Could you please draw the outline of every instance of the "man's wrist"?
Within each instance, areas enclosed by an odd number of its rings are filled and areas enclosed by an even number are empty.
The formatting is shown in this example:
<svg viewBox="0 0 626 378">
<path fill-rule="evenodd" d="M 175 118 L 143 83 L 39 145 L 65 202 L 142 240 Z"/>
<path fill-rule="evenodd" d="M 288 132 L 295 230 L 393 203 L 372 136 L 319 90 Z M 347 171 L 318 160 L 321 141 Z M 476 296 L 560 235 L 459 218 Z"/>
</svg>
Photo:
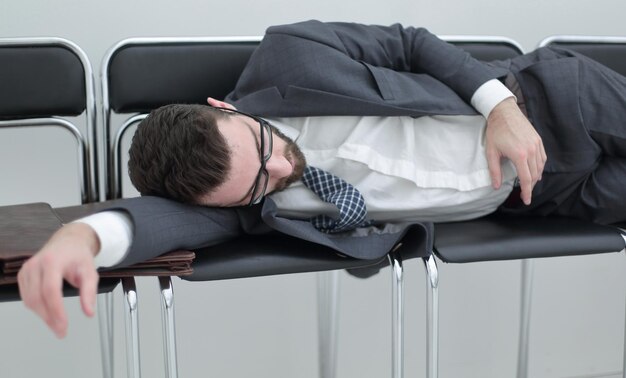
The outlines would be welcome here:
<svg viewBox="0 0 626 378">
<path fill-rule="evenodd" d="M 94 257 L 99 253 L 100 249 L 100 240 L 97 234 L 94 229 L 87 224 L 78 222 L 74 222 L 63 226 L 64 236 L 70 238 L 75 241 L 80 242 L 85 244 L 84 246 L 91 254 Z"/>
<path fill-rule="evenodd" d="M 489 124 L 492 119 L 499 116 L 501 113 L 511 111 L 519 110 L 517 103 L 515 98 L 511 97 L 512 98 L 506 98 L 496 105 L 487 118 L 487 124 Z"/>
</svg>

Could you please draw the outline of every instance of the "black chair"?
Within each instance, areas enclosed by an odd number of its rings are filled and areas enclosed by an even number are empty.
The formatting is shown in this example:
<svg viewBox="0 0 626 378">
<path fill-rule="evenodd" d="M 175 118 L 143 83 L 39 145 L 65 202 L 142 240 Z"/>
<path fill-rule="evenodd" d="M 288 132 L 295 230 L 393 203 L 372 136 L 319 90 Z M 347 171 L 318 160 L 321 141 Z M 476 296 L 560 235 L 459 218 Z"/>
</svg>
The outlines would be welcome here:
<svg viewBox="0 0 626 378">
<path fill-rule="evenodd" d="M 530 320 L 530 307 L 532 288 L 532 259 L 539 257 L 571 256 L 625 251 L 625 239 L 618 228 L 571 219 L 558 217 L 522 217 L 518 218 L 495 215 L 467 222 L 435 224 L 434 253 L 443 261 L 449 263 L 461 263 L 518 259 L 522 259 L 521 302 L 517 378 L 524 378 L 528 376 L 528 359 Z M 540 46 L 549 44 L 570 48 L 593 58 L 621 73 L 626 74 L 626 38 L 612 37 L 607 38 L 559 36 L 549 38 L 543 41 Z M 429 319 L 434 319 L 434 324 L 430 323 L 429 344 L 434 354 L 429 356 L 428 377 L 436 377 L 438 368 L 437 305 L 437 294 L 438 278 L 434 259 L 428 277 L 434 297 L 434 304 L 428 304 Z M 432 341 L 430 335 L 435 335 Z"/>
<path fill-rule="evenodd" d="M 3 84 L 0 90 L 0 128 L 55 126 L 69 131 L 76 140 L 79 165 L 80 190 L 82 203 L 98 201 L 97 159 L 95 121 L 96 117 L 94 79 L 88 58 L 78 46 L 67 40 L 59 38 L 0 38 L 0 80 Z M 83 112 L 87 129 L 87 133 L 92 139 L 88 142 L 70 117 L 79 117 Z"/>
<path fill-rule="evenodd" d="M 528 359 L 532 282 L 533 258 L 545 257 L 572 256 L 624 251 L 625 241 L 618 229 L 573 219 L 557 217 L 510 217 L 494 215 L 467 222 L 435 224 L 434 253 L 445 263 L 464 263 L 522 259 L 520 315 L 517 378 L 528 377 Z M 433 265 L 428 275 L 432 283 L 432 290 L 436 291 L 438 284 L 436 265 L 433 258 Z M 431 367 L 427 377 L 437 377 L 437 356 L 433 355 L 431 361 Z M 438 317 L 437 304 L 429 305 L 428 311 L 433 319 Z M 438 331 L 436 321 L 431 332 L 436 335 Z M 438 340 L 430 341 L 436 348 Z"/>
<path fill-rule="evenodd" d="M 577 52 L 597 61 L 626 77 L 626 37 L 622 36 L 586 36 L 564 35 L 556 35 L 545 38 L 539 43 L 539 47 L 552 46 L 566 48 Z"/>
<path fill-rule="evenodd" d="M 62 129 L 70 133 L 76 141 L 80 195 L 80 203 L 85 203 L 98 201 L 97 144 L 95 126 L 96 113 L 94 79 L 90 63 L 86 55 L 76 44 L 62 38 L 2 38 L 0 42 L 0 120 L 0 128 L 26 128 L 52 126 Z M 103 280 L 98 290 L 105 295 L 99 297 L 99 319 L 104 377 L 111 377 L 113 361 L 110 307 L 110 294 L 120 280 Z M 0 301 L 20 300 L 16 286 L 3 286 L 0 291 Z M 87 140 L 76 125 L 82 119 L 85 124 L 89 140 Z M 76 295 L 74 291 L 68 288 L 63 292 L 67 296 Z"/>
<path fill-rule="evenodd" d="M 587 36 L 565 35 L 556 35 L 545 38 L 539 43 L 539 47 L 548 46 L 553 46 L 565 48 L 575 51 L 599 62 L 626 77 L 626 36 Z M 622 376 L 626 378 L 626 341 L 625 339 L 623 366 Z M 623 225 L 618 225 L 623 229 Z"/>
<path fill-rule="evenodd" d="M 121 142 L 129 128 L 144 119 L 149 111 L 163 105 L 174 103 L 188 103 L 205 104 L 207 96 L 222 98 L 232 90 L 249 57 L 260 41 L 258 37 L 220 38 L 140 38 L 123 40 L 110 49 L 103 61 L 102 71 L 103 109 L 107 151 L 106 163 L 108 168 L 106 199 L 122 198 Z M 306 272 L 335 271 L 320 277 L 319 290 L 327 300 L 322 300 L 320 317 L 321 343 L 320 371 L 323 376 L 334 376 L 334 361 L 335 339 L 333 313 L 336 306 L 337 269 L 357 268 L 380 263 L 383 258 L 370 261 L 339 257 L 333 250 L 284 236 L 284 238 L 246 238 L 211 248 L 211 253 L 199 253 L 194 265 L 194 275 L 182 278 L 189 280 L 203 281 Z M 162 296 L 162 308 L 166 373 L 168 377 L 177 377 L 172 281 L 163 277 L 160 281 Z M 117 129 L 113 127 L 112 116 L 121 114 L 127 117 Z"/>
</svg>

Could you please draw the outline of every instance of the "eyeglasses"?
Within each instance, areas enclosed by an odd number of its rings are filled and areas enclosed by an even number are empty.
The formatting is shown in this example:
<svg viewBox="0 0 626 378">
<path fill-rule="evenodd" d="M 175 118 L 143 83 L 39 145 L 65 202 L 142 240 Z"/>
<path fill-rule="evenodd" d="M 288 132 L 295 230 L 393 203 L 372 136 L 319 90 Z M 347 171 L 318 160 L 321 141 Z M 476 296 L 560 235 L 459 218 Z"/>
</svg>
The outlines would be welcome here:
<svg viewBox="0 0 626 378">
<path fill-rule="evenodd" d="M 272 156 L 273 142 L 273 138 L 271 126 L 267 121 L 259 117 L 236 110 L 218 107 L 212 107 L 230 113 L 234 113 L 246 116 L 258 122 L 260 126 L 260 137 L 259 152 L 261 165 L 255 180 L 249 192 L 251 195 L 251 199 L 247 206 L 255 205 L 261 202 L 266 192 L 269 180 L 269 174 L 266 168 L 266 164 Z"/>
</svg>

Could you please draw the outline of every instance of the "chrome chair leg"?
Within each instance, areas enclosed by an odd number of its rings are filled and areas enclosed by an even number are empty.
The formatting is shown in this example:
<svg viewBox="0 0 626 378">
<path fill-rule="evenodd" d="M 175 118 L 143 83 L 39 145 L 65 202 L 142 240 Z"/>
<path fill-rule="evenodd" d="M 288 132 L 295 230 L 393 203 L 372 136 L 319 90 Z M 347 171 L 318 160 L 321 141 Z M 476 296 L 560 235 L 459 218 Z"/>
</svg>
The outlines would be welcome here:
<svg viewBox="0 0 626 378">
<path fill-rule="evenodd" d="M 520 314 L 520 323 L 519 336 L 518 355 L 517 378 L 528 378 L 529 350 L 530 322 L 532 293 L 533 277 L 533 261 L 529 259 L 524 260 L 522 260 L 521 279 L 521 291 Z"/>
<path fill-rule="evenodd" d="M 317 272 L 318 296 L 318 310 L 319 364 L 319 373 L 321 378 L 334 378 L 336 374 L 336 366 L 338 322 L 339 273 L 338 269 L 333 271 Z"/>
<path fill-rule="evenodd" d="M 438 378 L 438 358 L 439 344 L 438 321 L 438 271 L 435 257 L 431 254 L 430 256 L 422 258 L 426 268 L 427 290 L 427 358 L 426 369 L 427 371 L 426 378 Z"/>
<path fill-rule="evenodd" d="M 178 378 L 177 365 L 176 342 L 174 310 L 174 298 L 171 277 L 159 277 L 159 282 L 161 293 L 161 317 L 163 328 L 164 358 L 165 364 L 166 378 Z"/>
<path fill-rule="evenodd" d="M 403 378 L 404 374 L 404 342 L 403 338 L 404 334 L 404 292 L 403 269 L 401 256 L 398 253 L 392 252 L 387 255 L 390 261 L 392 276 L 392 364 L 392 378 Z"/>
<path fill-rule="evenodd" d="M 126 318 L 125 324 L 126 334 L 127 366 L 127 374 L 128 378 L 141 378 L 140 354 L 139 341 L 138 316 L 138 308 L 137 295 L 135 281 L 133 277 L 127 277 L 122 279 L 122 285 L 124 294 Z"/>
<path fill-rule="evenodd" d="M 112 378 L 113 376 L 114 363 L 113 346 L 113 299 L 112 292 L 109 292 L 98 295 L 97 299 L 98 303 L 97 305 L 99 329 L 100 337 L 102 360 L 103 378 Z"/>
</svg>

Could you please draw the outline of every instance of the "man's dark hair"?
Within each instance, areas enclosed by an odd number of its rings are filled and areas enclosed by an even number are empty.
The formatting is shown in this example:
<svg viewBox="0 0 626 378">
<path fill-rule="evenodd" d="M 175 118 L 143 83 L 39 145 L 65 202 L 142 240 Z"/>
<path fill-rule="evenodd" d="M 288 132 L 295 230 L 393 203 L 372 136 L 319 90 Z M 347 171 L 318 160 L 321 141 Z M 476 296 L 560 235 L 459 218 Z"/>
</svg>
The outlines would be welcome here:
<svg viewBox="0 0 626 378">
<path fill-rule="evenodd" d="M 130 179 L 142 195 L 155 195 L 187 203 L 196 203 L 199 196 L 209 193 L 224 182 L 230 169 L 230 154 L 226 141 L 218 129 L 216 122 L 226 114 L 208 106 L 175 104 L 164 106 L 152 111 L 139 125 L 132 141 L 128 166 Z"/>
</svg>

